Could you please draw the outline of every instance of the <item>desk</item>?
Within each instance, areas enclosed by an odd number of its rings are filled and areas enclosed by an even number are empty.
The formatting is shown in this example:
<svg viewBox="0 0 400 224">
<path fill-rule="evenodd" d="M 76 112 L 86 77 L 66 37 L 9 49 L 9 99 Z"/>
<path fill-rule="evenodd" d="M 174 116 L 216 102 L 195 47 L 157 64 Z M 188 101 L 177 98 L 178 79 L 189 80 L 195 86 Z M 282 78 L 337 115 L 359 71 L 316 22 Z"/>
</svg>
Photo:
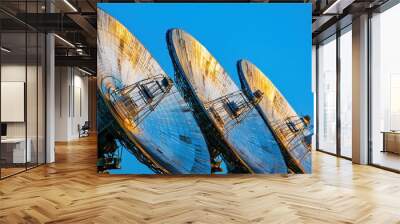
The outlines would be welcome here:
<svg viewBox="0 0 400 224">
<path fill-rule="evenodd" d="M 393 153 L 400 154 L 400 131 L 392 132 L 393 131 L 390 131 L 386 132 L 382 132 L 383 134 L 383 152 L 391 152 Z"/>
<path fill-rule="evenodd" d="M 14 164 L 22 163 L 31 162 L 31 139 L 28 138 L 25 142 L 25 138 L 4 138 L 6 139 L 1 139 L 1 147 L 2 152 L 1 152 L 3 159 L 5 159 L 7 164 L 8 163 L 16 163 Z M 28 143 L 25 152 L 25 148 L 26 142 Z"/>
</svg>

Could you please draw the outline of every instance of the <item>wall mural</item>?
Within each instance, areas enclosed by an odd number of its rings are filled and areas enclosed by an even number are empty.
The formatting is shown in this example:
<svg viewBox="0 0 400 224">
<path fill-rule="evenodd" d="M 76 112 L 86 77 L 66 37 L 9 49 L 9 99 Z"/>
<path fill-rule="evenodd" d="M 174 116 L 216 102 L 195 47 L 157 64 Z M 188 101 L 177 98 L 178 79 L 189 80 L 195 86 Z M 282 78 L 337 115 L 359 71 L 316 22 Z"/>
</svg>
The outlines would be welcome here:
<svg viewBox="0 0 400 224">
<path fill-rule="evenodd" d="M 311 173 L 311 153 L 313 98 L 311 87 L 311 29 L 309 23 L 311 19 L 311 5 L 307 4 L 134 4 L 117 4 L 103 3 L 98 5 L 97 70 L 98 94 L 98 157 L 97 166 L 99 172 L 114 174 L 218 174 L 241 173 L 264 174 Z M 275 17 L 274 21 L 262 20 Z M 278 39 L 283 34 L 285 38 Z"/>
</svg>

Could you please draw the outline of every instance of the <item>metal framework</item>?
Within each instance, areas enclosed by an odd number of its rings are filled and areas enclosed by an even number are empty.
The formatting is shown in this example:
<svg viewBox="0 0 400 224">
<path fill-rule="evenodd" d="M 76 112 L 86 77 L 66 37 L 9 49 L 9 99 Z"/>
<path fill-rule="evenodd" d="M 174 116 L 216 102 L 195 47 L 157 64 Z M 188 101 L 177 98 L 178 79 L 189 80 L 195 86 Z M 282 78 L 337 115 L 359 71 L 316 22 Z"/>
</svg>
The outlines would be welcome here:
<svg viewBox="0 0 400 224">
<path fill-rule="evenodd" d="M 151 54 L 143 45 L 121 22 L 99 9 L 98 14 L 98 41 L 99 45 L 98 58 L 98 84 L 100 96 L 104 99 L 109 111 L 122 131 L 123 136 L 117 136 L 122 139 L 120 146 L 126 143 L 137 159 L 159 173 L 176 174 L 207 174 L 211 173 L 210 157 L 206 142 L 194 118 L 185 101 L 177 91 L 171 80 Z M 139 168 L 137 172 L 143 172 Z M 133 168 L 132 172 L 137 173 Z"/>
<path fill-rule="evenodd" d="M 310 156 L 311 152 L 311 145 L 312 131 L 310 131 L 310 127 L 309 123 L 310 119 L 308 117 L 304 117 L 292 116 L 280 121 L 273 122 L 271 126 L 274 130 L 275 134 L 280 141 L 280 143 L 287 151 L 283 150 L 283 153 L 287 159 L 288 166 L 295 172 L 302 173 L 306 171 L 300 169 L 297 163 L 304 160 L 308 156 Z M 304 147 L 307 149 L 303 155 L 299 154 L 296 159 L 289 159 L 292 157 L 288 154 L 293 154 L 299 147 Z"/>
<path fill-rule="evenodd" d="M 115 89 L 110 92 L 110 98 L 113 105 L 120 111 L 124 111 L 124 116 L 128 118 L 131 123 L 133 127 L 137 127 L 143 119 L 151 113 L 161 101 L 170 91 L 172 87 L 172 80 L 162 75 L 154 76 L 139 81 L 135 83 L 121 88 Z"/>
<path fill-rule="evenodd" d="M 233 81 L 229 75 L 205 47 L 196 39 L 188 33 L 180 29 L 170 29 L 167 34 L 167 44 L 175 70 L 176 79 L 178 83 L 177 87 L 191 104 L 198 124 L 201 128 L 206 140 L 212 150 L 218 150 L 221 156 L 226 163 L 229 173 L 287 173 L 288 169 L 280 150 L 279 146 L 269 128 L 263 122 L 262 118 L 255 109 L 263 95 L 261 91 L 254 91 L 254 98 L 248 97 Z M 211 151 L 212 161 L 218 162 L 218 153 Z"/>
<path fill-rule="evenodd" d="M 221 128 L 227 133 L 244 119 L 248 114 L 260 101 L 262 97 L 262 93 L 257 95 L 254 99 L 250 101 L 241 90 L 234 92 L 216 99 L 209 102 L 204 105 L 206 110 L 210 112 L 217 122 L 217 125 Z"/>
<path fill-rule="evenodd" d="M 123 145 L 130 152 L 136 157 L 138 161 L 146 165 L 150 169 L 154 172 L 158 174 L 165 174 L 164 169 L 159 167 L 143 154 L 140 149 L 136 147 L 120 127 L 115 119 L 107 107 L 102 97 L 98 97 L 98 109 L 99 109 L 97 118 L 98 128 L 99 126 L 98 135 L 101 136 L 110 136 L 114 145 L 116 140 Z M 106 139 L 99 139 L 98 146 L 99 152 L 98 157 L 98 161 L 103 160 L 109 160 L 109 164 L 105 161 L 103 166 L 99 166 L 99 162 L 98 165 L 99 171 L 103 171 L 111 168 L 110 165 L 114 169 L 119 168 L 115 162 L 119 159 L 118 163 L 122 161 L 119 152 L 111 150 L 100 153 L 100 150 L 103 143 L 102 140 L 106 140 L 108 142 Z M 118 150 L 116 146 L 114 150 Z"/>
<path fill-rule="evenodd" d="M 310 144 L 305 140 L 308 136 L 307 133 L 309 133 L 309 117 L 304 117 L 292 116 L 287 118 L 283 120 L 273 122 L 271 125 L 274 129 L 277 136 L 281 141 L 285 148 L 292 149 L 299 144 L 303 144 L 310 149 Z"/>
<path fill-rule="evenodd" d="M 242 162 L 233 154 L 228 145 L 222 133 L 213 125 L 213 121 L 211 117 L 205 112 L 202 105 L 192 89 L 189 83 L 184 79 L 182 75 L 175 73 L 175 82 L 178 90 L 182 95 L 185 100 L 189 105 L 192 108 L 194 116 L 198 123 L 203 135 L 204 135 L 208 146 L 213 171 L 220 170 L 220 161 L 223 159 L 227 166 L 228 171 L 235 173 L 247 173 L 249 172 L 248 168 L 244 166 Z M 178 72 L 177 66 L 174 62 L 175 71 Z"/>
<path fill-rule="evenodd" d="M 246 60 L 241 60 L 237 63 L 239 75 L 243 90 L 250 99 L 253 99 L 258 91 L 265 91 L 265 96 L 256 107 L 257 110 L 265 122 L 273 133 L 275 139 L 279 144 L 283 156 L 287 166 L 293 173 L 307 173 L 311 172 L 311 157 L 310 157 L 312 133 L 310 125 L 310 116 L 299 117 L 284 97 L 264 73 L 253 64 Z"/>
</svg>

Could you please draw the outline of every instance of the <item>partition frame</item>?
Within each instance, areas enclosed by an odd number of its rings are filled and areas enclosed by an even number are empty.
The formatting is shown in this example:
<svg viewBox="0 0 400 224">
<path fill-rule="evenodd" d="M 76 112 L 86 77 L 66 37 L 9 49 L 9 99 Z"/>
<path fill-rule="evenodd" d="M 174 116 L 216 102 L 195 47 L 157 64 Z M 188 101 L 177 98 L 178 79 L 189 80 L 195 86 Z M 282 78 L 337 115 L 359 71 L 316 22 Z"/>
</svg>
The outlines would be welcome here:
<svg viewBox="0 0 400 224">
<path fill-rule="evenodd" d="M 367 164 L 371 166 L 396 173 L 400 173 L 400 170 L 395 169 L 381 165 L 373 163 L 373 152 L 372 129 L 372 94 L 374 90 L 372 88 L 372 63 L 371 59 L 374 52 L 372 50 L 372 25 L 371 21 L 373 17 L 373 13 L 381 13 L 389 9 L 398 4 L 400 4 L 400 0 L 389 0 L 382 5 L 374 9 L 367 10 L 368 18 L 367 42 L 368 47 L 367 62 L 367 83 L 368 112 L 368 125 L 367 123 L 368 131 L 368 153 L 367 151 L 368 159 Z M 339 31 L 318 42 L 316 45 L 316 94 L 317 94 L 316 101 L 316 123 L 317 127 L 316 134 L 316 151 L 322 152 L 331 155 L 349 160 L 353 160 L 351 158 L 341 155 L 341 149 L 339 144 L 337 142 L 337 148 L 336 153 L 331 153 L 319 147 L 319 91 L 321 91 L 319 87 L 319 59 L 318 52 L 319 44 L 323 41 L 343 30 L 348 26 L 353 24 L 350 24 L 345 27 L 341 29 L 337 28 Z M 336 93 L 337 100 L 337 104 L 340 105 L 340 92 Z M 340 45 L 340 35 L 336 35 L 337 45 Z M 336 85 L 340 85 L 340 82 L 337 81 Z M 339 73 L 340 73 L 340 66 L 337 65 L 339 69 Z M 337 118 L 337 123 L 341 119 Z M 336 126 L 340 129 L 340 124 Z M 337 51 L 337 56 L 339 55 L 339 51 Z M 338 134 L 336 138 L 341 137 Z M 340 79 L 340 74 L 336 75 L 338 75 Z M 340 90 L 340 87 L 337 88 Z M 340 133 L 340 131 L 336 133 Z"/>
<path fill-rule="evenodd" d="M 24 30 L 16 31 L 15 33 L 19 32 L 24 33 L 25 37 L 25 73 L 24 96 L 24 100 L 25 144 L 25 167 L 23 170 L 4 176 L 2 172 L 2 168 L 0 165 L 0 180 L 8 178 L 27 171 L 28 170 L 38 167 L 47 163 L 47 109 L 46 111 L 47 105 L 47 80 L 47 34 L 46 32 L 42 32 L 25 23 L 24 24 Z M 29 164 L 33 166 L 28 167 L 28 157 L 27 153 L 28 141 L 28 125 L 27 102 L 28 63 L 28 62 L 28 30 L 36 35 L 36 64 L 34 64 L 36 68 L 36 123 L 36 136 L 32 136 L 36 139 L 36 159 L 35 163 Z M 44 34 L 43 35 L 41 40 L 43 49 L 41 51 L 41 56 L 43 60 L 41 74 L 42 72 L 42 79 L 43 91 L 42 96 L 44 97 L 42 100 L 43 113 L 43 117 L 39 118 L 39 68 L 37 67 L 40 65 L 39 60 L 39 39 L 40 34 Z M 42 150 L 43 154 L 42 156 L 43 162 L 39 162 L 39 119 L 43 122 L 43 141 Z M 3 63 L 2 52 L 0 52 L 0 83 L 2 80 L 2 69 Z M 43 1 L 36 0 L 32 2 L 36 3 L 36 11 L 39 12 L 39 8 L 38 4 Z M 22 3 L 25 3 L 25 16 L 27 16 L 27 3 L 32 1 L 22 1 Z M 0 31 L 0 46 L 2 46 L 2 34 L 7 32 Z M 1 159 L 2 147 L 0 143 L 0 157 Z M 0 116 L 0 123 L 2 123 L 1 120 L 1 113 Z M 1 91 L 0 92 L 0 102 L 1 100 Z M 46 13 L 48 10 L 46 6 Z M 2 109 L 0 104 L 0 111 Z M 1 90 L 1 84 L 0 89 Z M 1 166 L 1 160 L 0 163 Z"/>
<path fill-rule="evenodd" d="M 391 8 L 399 4 L 400 4 L 400 0 L 389 0 L 377 8 L 368 11 L 368 30 L 367 35 L 368 43 L 368 52 L 367 56 L 368 66 L 367 73 L 368 71 L 367 77 L 368 87 L 368 106 L 367 104 L 368 109 L 367 113 L 368 125 L 368 151 L 367 155 L 368 165 L 385 170 L 396 173 L 400 174 L 400 170 L 381 165 L 373 162 L 373 155 L 374 151 L 373 140 L 373 134 L 372 117 L 373 115 L 372 110 L 373 104 L 372 95 L 374 91 L 372 87 L 372 57 L 373 53 L 372 42 L 373 41 L 372 34 L 373 29 L 372 26 L 373 13 L 382 13 Z"/>
<path fill-rule="evenodd" d="M 316 151 L 322 152 L 330 155 L 346 159 L 351 161 L 352 158 L 342 155 L 341 151 L 341 107 L 340 109 L 341 101 L 341 91 L 340 87 L 341 83 L 341 70 L 340 59 L 341 61 L 340 52 L 340 42 L 341 36 L 345 33 L 344 30 L 349 29 L 347 28 L 353 24 L 351 23 L 339 29 L 339 26 L 336 32 L 319 41 L 316 45 L 316 105 Z M 320 76 L 319 71 L 319 67 L 320 59 L 318 51 L 320 44 L 335 35 L 335 39 L 331 40 L 336 42 L 336 84 L 335 82 L 336 88 L 336 120 L 335 118 L 336 124 L 336 149 L 335 153 L 330 152 L 321 148 L 320 149 L 319 138 L 320 134 L 319 133 L 320 129 L 319 122 L 320 118 L 319 113 L 320 115 L 319 105 L 320 101 L 319 96 L 321 90 L 319 86 Z"/>
</svg>

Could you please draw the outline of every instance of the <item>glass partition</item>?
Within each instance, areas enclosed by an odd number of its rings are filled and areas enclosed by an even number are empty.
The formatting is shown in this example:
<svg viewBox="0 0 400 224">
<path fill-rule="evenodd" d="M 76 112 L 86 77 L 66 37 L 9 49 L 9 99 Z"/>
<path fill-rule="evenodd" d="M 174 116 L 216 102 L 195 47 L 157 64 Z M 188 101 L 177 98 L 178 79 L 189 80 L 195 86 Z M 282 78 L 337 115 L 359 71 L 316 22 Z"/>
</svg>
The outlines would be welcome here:
<svg viewBox="0 0 400 224">
<path fill-rule="evenodd" d="M 336 80 L 337 76 L 336 67 L 336 36 L 334 35 L 319 45 L 317 55 L 318 53 L 318 114 L 319 112 L 318 121 L 318 149 L 327 152 L 336 154 Z"/>
<path fill-rule="evenodd" d="M 352 33 L 351 26 L 341 31 L 340 42 L 340 94 L 340 155 L 349 158 L 353 157 L 352 156 Z"/>
<path fill-rule="evenodd" d="M 29 153 L 30 159 L 27 164 L 28 168 L 36 166 L 38 162 L 38 141 L 37 137 L 38 127 L 38 106 L 38 87 L 37 89 L 38 79 L 38 47 L 37 49 L 38 41 L 38 34 L 34 32 L 27 32 L 27 53 L 28 51 L 27 60 L 27 64 L 26 99 L 27 126 L 27 151 L 31 153 Z"/>
<path fill-rule="evenodd" d="M 4 177 L 26 170 L 26 162 L 30 162 L 31 152 L 26 150 L 27 145 L 26 138 L 26 115 L 25 111 L 26 105 L 26 82 L 27 68 L 26 64 L 27 58 L 27 41 L 25 32 L 1 33 L 2 58 L 1 56 L 1 108 L 1 124 L 2 128 L 1 147 L 1 175 Z"/>
<path fill-rule="evenodd" d="M 379 14 L 374 15 L 371 20 L 372 59 L 371 84 L 371 109 L 370 113 L 371 127 L 370 131 L 372 144 L 371 153 L 371 162 L 376 165 L 399 171 L 400 169 L 400 65 L 399 61 L 400 43 L 399 20 L 400 22 L 400 3 L 393 7 Z"/>
<path fill-rule="evenodd" d="M 317 141 L 318 145 L 318 150 L 346 158 L 351 159 L 352 155 L 352 26 L 349 25 L 338 32 L 334 35 L 319 44 L 317 62 L 318 67 L 317 71 L 318 81 L 318 108 L 318 122 L 318 137 Z"/>
<path fill-rule="evenodd" d="M 45 34 L 12 17 L 12 14 L 6 14 L 0 11 L 0 19 L 6 19 L 8 23 L 0 23 L 0 45 L 1 49 L 0 64 L 0 88 L 1 92 L 0 105 L 1 136 L 0 153 L 0 179 L 27 170 L 45 162 L 45 61 L 46 57 L 45 46 L 46 43 Z M 39 13 L 43 12 L 44 1 L 0 1 L 0 7 L 12 10 L 21 15 L 26 12 L 31 13 Z"/>
</svg>

